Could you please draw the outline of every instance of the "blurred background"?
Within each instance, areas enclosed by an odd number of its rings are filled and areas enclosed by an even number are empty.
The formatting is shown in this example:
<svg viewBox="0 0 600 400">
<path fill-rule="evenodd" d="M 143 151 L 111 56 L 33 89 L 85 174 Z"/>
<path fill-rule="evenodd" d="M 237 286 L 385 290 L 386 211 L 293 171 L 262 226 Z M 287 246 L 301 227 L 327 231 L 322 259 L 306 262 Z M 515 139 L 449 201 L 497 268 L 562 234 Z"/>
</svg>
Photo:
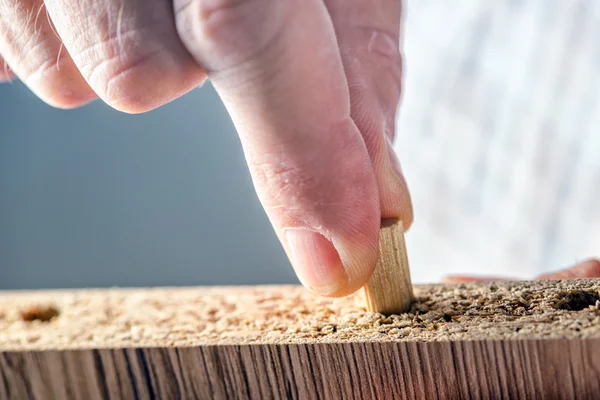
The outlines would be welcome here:
<svg viewBox="0 0 600 400">
<path fill-rule="evenodd" d="M 407 236 L 413 279 L 417 282 L 437 281 L 447 273 L 500 274 L 526 278 L 600 253 L 600 73 L 600 5 L 592 0 L 476 1 L 408 0 L 404 18 L 405 89 L 398 124 L 397 147 L 415 202 L 415 223 Z M 256 198 L 233 125 L 209 84 L 158 110 L 135 116 L 118 113 L 98 101 L 80 109 L 62 112 L 40 102 L 18 82 L 0 86 L 0 289 L 123 286 L 290 283 L 297 280 Z"/>
</svg>

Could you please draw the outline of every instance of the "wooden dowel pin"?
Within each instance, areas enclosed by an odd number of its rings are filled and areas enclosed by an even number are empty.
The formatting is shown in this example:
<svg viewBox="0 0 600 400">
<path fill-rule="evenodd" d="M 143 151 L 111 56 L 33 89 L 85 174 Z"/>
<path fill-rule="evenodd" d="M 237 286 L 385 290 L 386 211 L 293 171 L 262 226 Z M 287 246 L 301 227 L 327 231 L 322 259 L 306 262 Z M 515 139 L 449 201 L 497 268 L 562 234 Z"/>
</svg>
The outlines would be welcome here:
<svg viewBox="0 0 600 400">
<path fill-rule="evenodd" d="M 364 288 L 366 300 L 367 310 L 384 314 L 400 314 L 408 311 L 414 299 L 406 248 L 402 221 L 397 219 L 382 219 L 379 240 L 379 257 L 373 274 L 368 283 Z"/>
</svg>

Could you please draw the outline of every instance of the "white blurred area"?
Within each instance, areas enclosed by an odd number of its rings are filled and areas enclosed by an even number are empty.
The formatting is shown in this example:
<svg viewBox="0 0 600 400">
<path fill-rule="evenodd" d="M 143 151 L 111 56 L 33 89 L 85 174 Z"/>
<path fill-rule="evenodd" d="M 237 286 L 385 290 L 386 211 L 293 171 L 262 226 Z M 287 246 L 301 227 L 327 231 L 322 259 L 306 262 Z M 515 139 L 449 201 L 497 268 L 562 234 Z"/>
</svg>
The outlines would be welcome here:
<svg viewBox="0 0 600 400">
<path fill-rule="evenodd" d="M 450 273 L 468 273 L 528 278 L 542 272 L 560 268 L 592 256 L 600 256 L 600 54 L 600 3 L 592 0 L 566 1 L 554 0 L 492 1 L 470 0 L 407 0 L 404 12 L 404 93 L 398 121 L 396 146 L 412 193 L 415 206 L 415 222 L 407 237 L 413 280 L 417 282 L 436 281 Z"/>
</svg>

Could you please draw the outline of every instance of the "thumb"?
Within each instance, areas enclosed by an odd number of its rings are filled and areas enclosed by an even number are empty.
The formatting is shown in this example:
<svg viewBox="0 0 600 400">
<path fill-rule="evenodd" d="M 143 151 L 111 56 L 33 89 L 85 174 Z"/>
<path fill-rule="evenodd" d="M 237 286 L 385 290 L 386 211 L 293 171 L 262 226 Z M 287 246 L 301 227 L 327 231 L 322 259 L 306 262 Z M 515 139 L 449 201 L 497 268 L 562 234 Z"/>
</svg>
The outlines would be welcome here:
<svg viewBox="0 0 600 400">
<path fill-rule="evenodd" d="M 349 93 L 332 23 L 322 0 L 287 1 L 259 0 L 249 2 L 229 1 L 191 0 L 176 12 L 180 36 L 190 52 L 207 72 L 232 117 L 238 131 L 258 195 L 302 283 L 318 294 L 337 296 L 346 295 L 365 285 L 376 263 L 380 217 L 379 197 L 373 165 L 362 137 L 350 116 Z"/>
</svg>

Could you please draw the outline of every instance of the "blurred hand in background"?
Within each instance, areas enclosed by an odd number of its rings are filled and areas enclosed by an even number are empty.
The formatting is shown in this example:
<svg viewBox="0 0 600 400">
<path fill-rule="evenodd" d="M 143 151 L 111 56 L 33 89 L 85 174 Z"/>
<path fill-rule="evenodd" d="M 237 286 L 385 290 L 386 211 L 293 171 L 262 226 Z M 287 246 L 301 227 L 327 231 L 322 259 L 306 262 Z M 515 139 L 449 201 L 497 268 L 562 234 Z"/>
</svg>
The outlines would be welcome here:
<svg viewBox="0 0 600 400">
<path fill-rule="evenodd" d="M 561 270 L 540 275 L 534 279 L 541 280 L 565 279 L 582 278 L 600 278 L 600 261 L 595 259 L 591 259 L 579 263 L 572 267 Z M 445 278 L 443 282 L 450 283 L 473 282 L 477 281 L 484 282 L 489 281 L 504 280 L 511 279 L 506 277 L 479 276 L 463 275 L 450 275 Z"/>
</svg>

